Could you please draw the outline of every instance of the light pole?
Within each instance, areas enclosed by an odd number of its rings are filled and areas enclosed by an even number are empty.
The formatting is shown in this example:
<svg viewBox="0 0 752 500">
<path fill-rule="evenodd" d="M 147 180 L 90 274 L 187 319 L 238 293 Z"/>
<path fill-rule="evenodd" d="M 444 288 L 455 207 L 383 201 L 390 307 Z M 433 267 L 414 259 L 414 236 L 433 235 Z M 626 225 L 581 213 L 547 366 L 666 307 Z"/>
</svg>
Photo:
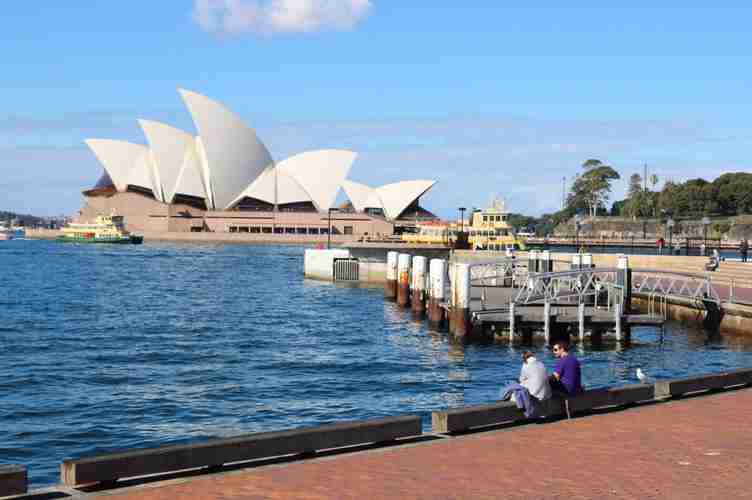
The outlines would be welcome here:
<svg viewBox="0 0 752 500">
<path fill-rule="evenodd" d="M 669 232 L 669 250 L 670 254 L 673 254 L 672 238 L 673 230 L 675 223 L 673 219 L 669 217 L 666 224 Z"/>
<path fill-rule="evenodd" d="M 461 228 L 460 232 L 464 232 L 464 213 L 466 209 L 465 207 L 459 207 L 458 209 L 460 213 Z"/>
<path fill-rule="evenodd" d="M 707 253 L 707 230 L 710 223 L 710 219 L 706 216 L 702 218 L 703 230 L 703 244 L 704 252 Z"/>
<path fill-rule="evenodd" d="M 581 223 L 579 214 L 575 214 L 575 252 L 579 252 L 579 237 L 580 223 Z"/>
<path fill-rule="evenodd" d="M 332 227 L 331 224 L 331 217 L 332 211 L 336 211 L 339 209 L 330 207 L 328 210 L 328 228 L 327 237 L 328 235 L 327 242 L 327 249 L 330 249 L 331 243 L 331 231 Z"/>
</svg>

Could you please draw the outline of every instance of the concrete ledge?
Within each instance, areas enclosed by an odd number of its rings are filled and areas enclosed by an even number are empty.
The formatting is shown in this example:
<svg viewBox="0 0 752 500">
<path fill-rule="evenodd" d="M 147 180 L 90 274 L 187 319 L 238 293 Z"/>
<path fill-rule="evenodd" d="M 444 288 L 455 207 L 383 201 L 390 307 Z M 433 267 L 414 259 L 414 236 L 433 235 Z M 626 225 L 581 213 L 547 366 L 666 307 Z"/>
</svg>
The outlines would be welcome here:
<svg viewBox="0 0 752 500">
<path fill-rule="evenodd" d="M 27 475 L 27 470 L 25 466 L 19 465 L 0 465 L 0 497 L 15 495 L 19 495 L 27 493 L 28 482 Z"/>
<path fill-rule="evenodd" d="M 69 487 L 85 484 L 211 466 L 218 466 L 229 463 L 294 454 L 308 453 L 321 450 L 389 441 L 401 438 L 420 435 L 422 431 L 420 416 L 401 416 L 366 421 L 341 423 L 283 431 L 258 433 L 194 444 L 178 445 L 74 459 L 66 459 L 61 465 L 61 482 Z"/>
<path fill-rule="evenodd" d="M 541 416 L 555 416 L 567 414 L 567 407 L 570 413 L 579 412 L 608 407 L 620 406 L 654 399 L 655 389 L 653 385 L 645 384 L 639 384 L 620 387 L 597 389 L 586 391 L 575 397 L 563 399 L 553 398 L 544 402 L 540 412 Z M 432 430 L 437 433 L 449 433 L 469 430 L 473 428 L 526 420 L 522 411 L 513 402 L 502 402 L 494 404 L 473 406 L 432 412 Z"/>
<path fill-rule="evenodd" d="M 659 381 L 655 384 L 655 398 L 677 397 L 686 394 L 711 390 L 716 390 L 734 386 L 752 383 L 752 369 L 742 369 L 724 373 L 711 374 L 694 377 Z"/>
</svg>

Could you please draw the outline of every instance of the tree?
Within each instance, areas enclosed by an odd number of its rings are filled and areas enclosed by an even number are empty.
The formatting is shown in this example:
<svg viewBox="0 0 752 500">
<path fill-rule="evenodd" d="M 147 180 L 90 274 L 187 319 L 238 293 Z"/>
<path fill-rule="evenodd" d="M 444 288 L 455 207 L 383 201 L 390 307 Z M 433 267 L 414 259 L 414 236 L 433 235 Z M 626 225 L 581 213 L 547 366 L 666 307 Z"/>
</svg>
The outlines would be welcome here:
<svg viewBox="0 0 752 500">
<path fill-rule="evenodd" d="M 567 202 L 567 208 L 576 210 L 586 208 L 588 212 L 591 216 L 595 216 L 599 209 L 605 210 L 605 204 L 608 200 L 611 190 L 611 182 L 620 178 L 619 174 L 611 167 L 596 159 L 588 159 L 582 165 L 585 172 L 577 176 L 574 181 Z"/>
</svg>

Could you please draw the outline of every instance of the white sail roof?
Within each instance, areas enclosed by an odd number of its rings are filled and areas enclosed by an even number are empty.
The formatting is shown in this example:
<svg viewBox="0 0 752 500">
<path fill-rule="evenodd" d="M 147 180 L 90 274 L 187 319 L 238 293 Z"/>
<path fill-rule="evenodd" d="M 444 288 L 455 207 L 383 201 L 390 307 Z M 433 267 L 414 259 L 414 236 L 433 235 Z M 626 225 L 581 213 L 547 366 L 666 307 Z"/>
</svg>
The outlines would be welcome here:
<svg viewBox="0 0 752 500">
<path fill-rule="evenodd" d="M 187 195 L 205 199 L 207 207 L 209 203 L 203 179 L 204 172 L 194 138 L 191 136 L 191 142 L 185 152 L 171 200 L 178 194 Z"/>
<path fill-rule="evenodd" d="M 138 121 L 149 143 L 157 169 L 166 202 L 171 203 L 176 191 L 177 182 L 188 150 L 193 146 L 193 136 L 186 132 L 163 123 L 154 121 L 139 119 Z"/>
<path fill-rule="evenodd" d="M 342 187 L 356 211 L 361 212 L 365 211 L 366 208 L 372 208 L 372 205 L 368 204 L 372 196 L 376 196 L 376 199 L 378 199 L 375 189 L 367 185 L 347 180 L 342 182 Z M 378 208 L 383 208 L 379 200 Z"/>
<path fill-rule="evenodd" d="M 291 157 L 284 160 L 277 165 L 279 171 L 295 179 L 309 195 L 310 199 L 319 211 L 325 211 L 334 206 L 339 189 L 346 177 L 357 154 L 351 151 L 330 149 L 305 152 Z"/>
<path fill-rule="evenodd" d="M 410 181 L 405 181 L 389 184 L 379 187 L 376 191 L 383 205 L 384 211 L 386 216 L 391 219 L 395 219 L 399 217 L 404 210 L 415 200 L 431 188 L 437 182 L 433 180 L 414 180 Z"/>
<path fill-rule="evenodd" d="M 311 201 L 310 197 L 295 179 L 276 168 L 277 167 L 268 168 L 247 188 L 230 204 L 234 205 L 245 197 L 249 197 L 261 200 L 274 205 L 276 196 L 276 204 L 280 205 L 284 204 Z M 277 185 L 275 189 L 275 181 Z"/>
<path fill-rule="evenodd" d="M 155 166 L 148 148 L 138 144 L 132 144 L 133 151 L 139 151 L 133 162 L 133 165 L 127 177 L 127 185 L 132 185 L 151 190 L 157 200 L 163 201 L 161 197 L 161 190 L 158 186 L 158 178 Z"/>
<path fill-rule="evenodd" d="M 206 194 L 206 200 L 207 208 L 211 209 L 215 209 L 214 194 L 212 188 L 211 178 L 205 149 L 202 140 L 200 136 L 196 136 L 194 144 L 196 156 L 199 166 L 201 176 L 201 180 Z"/>
<path fill-rule="evenodd" d="M 267 149 L 254 132 L 234 113 L 219 103 L 197 93 L 183 89 L 178 89 L 190 112 L 203 143 L 203 147 L 211 176 L 210 184 L 214 208 L 223 209 L 229 208 L 240 192 L 250 185 L 266 168 L 274 163 Z"/>
<path fill-rule="evenodd" d="M 129 182 L 131 171 L 140 157 L 144 155 L 146 148 L 141 145 L 132 143 L 125 141 L 105 139 L 86 139 L 85 142 L 95 155 L 106 171 L 118 191 L 122 192 L 126 191 Z"/>
</svg>

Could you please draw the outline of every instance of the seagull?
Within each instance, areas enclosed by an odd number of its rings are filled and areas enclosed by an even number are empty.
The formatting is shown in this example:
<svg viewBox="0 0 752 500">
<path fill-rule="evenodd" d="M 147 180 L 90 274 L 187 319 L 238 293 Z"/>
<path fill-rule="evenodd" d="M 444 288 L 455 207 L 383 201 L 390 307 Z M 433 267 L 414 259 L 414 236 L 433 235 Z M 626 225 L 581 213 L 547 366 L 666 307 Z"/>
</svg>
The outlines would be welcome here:
<svg viewBox="0 0 752 500">
<path fill-rule="evenodd" d="M 641 368 L 637 368 L 636 371 L 636 376 L 640 382 L 645 383 L 648 381 L 648 378 Z"/>
</svg>

